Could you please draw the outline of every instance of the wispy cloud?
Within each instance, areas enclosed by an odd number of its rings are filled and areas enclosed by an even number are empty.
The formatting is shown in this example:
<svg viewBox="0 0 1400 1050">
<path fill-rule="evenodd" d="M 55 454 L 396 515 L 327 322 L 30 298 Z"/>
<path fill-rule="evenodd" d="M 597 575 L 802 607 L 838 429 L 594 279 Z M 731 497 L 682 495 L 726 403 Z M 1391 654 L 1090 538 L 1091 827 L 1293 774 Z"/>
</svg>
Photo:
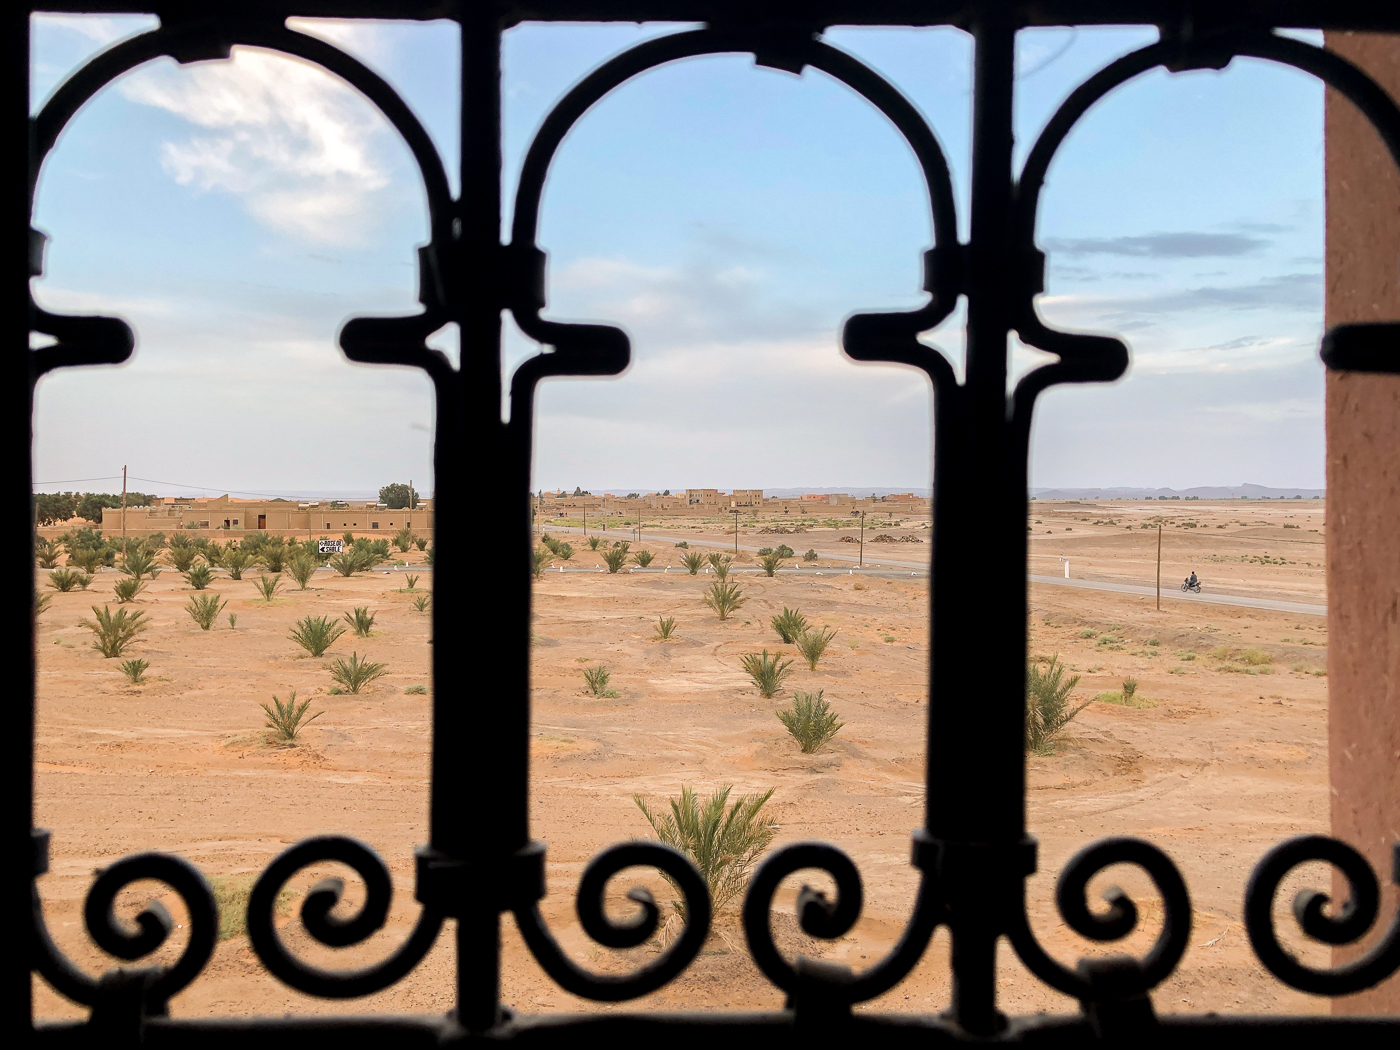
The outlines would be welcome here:
<svg viewBox="0 0 1400 1050">
<path fill-rule="evenodd" d="M 126 99 L 173 113 L 204 131 L 181 141 L 163 143 L 162 166 L 175 181 L 200 191 L 221 191 L 240 197 L 251 216 L 286 236 L 329 244 L 357 244 L 384 211 L 383 194 L 391 182 L 389 168 L 379 154 L 384 122 L 353 91 L 309 64 L 238 48 L 231 61 L 199 64 L 183 68 L 162 64 L 123 81 L 119 88 Z"/>
<path fill-rule="evenodd" d="M 1105 255 L 1168 259 L 1175 258 L 1233 257 L 1257 252 L 1269 246 L 1270 241 L 1240 233 L 1216 233 L 1187 231 L 1183 232 L 1123 236 L 1110 238 L 1064 238 L 1047 240 L 1046 246 L 1050 251 L 1073 255 Z"/>
</svg>

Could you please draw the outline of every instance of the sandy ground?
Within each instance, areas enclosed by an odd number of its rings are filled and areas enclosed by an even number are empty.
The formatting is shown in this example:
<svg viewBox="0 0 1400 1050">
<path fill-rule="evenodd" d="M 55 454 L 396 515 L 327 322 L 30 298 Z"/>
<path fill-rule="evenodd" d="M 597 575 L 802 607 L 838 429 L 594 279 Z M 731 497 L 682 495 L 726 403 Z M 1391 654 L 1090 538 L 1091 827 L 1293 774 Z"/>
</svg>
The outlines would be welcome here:
<svg viewBox="0 0 1400 1050">
<path fill-rule="evenodd" d="M 791 918 L 797 878 L 779 895 L 779 943 L 860 969 L 889 949 L 906 921 L 916 883 L 907 842 L 921 815 L 927 645 L 927 580 L 849 576 L 831 556 L 852 552 L 836 530 L 772 536 L 745 525 L 740 546 L 783 542 L 823 554 L 810 572 L 740 579 L 748 604 L 723 623 L 699 599 L 707 580 L 686 575 L 670 542 L 645 542 L 669 573 L 547 573 L 535 586 L 532 826 L 549 848 L 547 920 L 578 963 L 612 972 L 641 964 L 651 947 L 618 954 L 588 943 L 573 912 L 573 893 L 585 863 L 606 845 L 650 834 L 632 794 L 662 801 L 685 785 L 774 791 L 779 843 L 821 837 L 848 851 L 864 877 L 866 912 L 852 934 L 833 944 L 804 938 Z M 317 578 L 305 593 L 290 582 L 271 604 L 258 599 L 252 579 L 214 583 L 238 621 L 202 632 L 182 609 L 191 593 L 176 572 L 165 571 L 134 604 L 153 623 L 129 653 L 151 662 L 147 685 L 130 686 L 77 622 L 110 597 L 118 574 L 105 571 L 86 593 L 56 594 L 40 621 L 37 822 L 54 830 L 52 872 L 40 881 L 54 938 L 91 973 L 112 964 L 86 938 L 80 910 L 95 867 L 146 848 L 178 853 L 230 886 L 244 885 L 286 846 L 314 833 L 348 833 L 374 846 L 393 870 L 397 891 L 388 926 L 368 944 L 337 953 L 308 943 L 290 907 L 283 919 L 287 942 L 324 966 L 365 962 L 400 942 L 413 922 L 412 848 L 425 839 L 430 696 L 404 692 L 428 681 L 430 617 L 413 609 L 403 573 Z M 1029 828 L 1041 840 L 1040 873 L 1029 883 L 1033 928 L 1062 961 L 1122 948 L 1081 941 L 1059 921 L 1052 900 L 1057 871 L 1078 848 L 1109 834 L 1141 835 L 1167 851 L 1183 871 L 1197 909 L 1189 954 L 1155 997 L 1159 1011 L 1325 1012 L 1327 1003 L 1287 990 L 1255 964 L 1240 922 L 1244 882 L 1261 853 L 1289 834 L 1327 831 L 1325 619 L 1164 601 L 1039 585 L 1032 589 L 1032 654 L 1058 655 L 1080 679 L 1075 695 L 1085 701 L 1136 677 L 1142 708 L 1093 701 L 1064 734 L 1057 754 L 1030 759 Z M 1318 603 L 1324 596 L 1321 505 L 1304 501 L 1031 505 L 1032 571 L 1051 574 L 1068 555 L 1074 576 L 1151 583 L 1157 541 L 1154 517 L 1164 517 L 1164 582 L 1195 571 L 1221 590 Z M 453 960 L 450 928 L 420 968 L 389 991 L 351 1003 L 313 1001 L 266 976 L 241 934 L 222 941 L 206 973 L 171 1005 L 177 1016 L 251 1013 L 445 1010 L 451 1005 Z M 560 992 L 531 960 L 510 920 L 504 924 L 503 998 L 525 1012 L 696 1007 L 778 1008 L 782 998 L 750 964 L 731 908 L 698 961 L 670 986 L 636 1003 L 598 1007 Z M 739 668 L 740 655 L 765 648 L 795 656 L 768 624 L 786 604 L 840 632 L 814 672 L 799 659 L 783 696 L 764 701 Z M 793 689 L 821 689 L 847 724 L 825 752 L 803 756 L 773 714 Z M 947 938 L 941 932 L 913 975 L 867 1009 L 934 1013 L 948 1000 Z M 371 637 L 343 636 L 323 659 L 310 658 L 286 634 L 305 614 L 337 616 L 361 604 L 378 613 Z M 320 712 L 295 749 L 267 746 L 259 705 L 294 688 Z M 1074 1008 L 1030 977 L 1004 948 L 1000 1001 L 1012 1013 Z M 354 652 L 388 664 L 389 673 L 358 696 L 330 694 L 329 659 Z M 1122 885 L 1137 897 L 1146 921 L 1129 946 L 1145 945 L 1161 915 L 1150 888 L 1132 869 L 1113 869 L 1093 886 Z M 36 1009 L 44 1017 L 81 1015 L 36 978 Z M 619 697 L 588 696 L 581 670 L 604 663 Z M 645 871 L 613 881 L 616 911 L 628 886 L 641 881 L 666 902 L 672 894 Z M 926 561 L 928 546 L 908 543 L 887 557 Z M 673 641 L 654 640 L 657 617 L 677 618 Z M 150 895 L 143 885 L 124 895 L 128 916 Z M 578 542 L 574 565 L 596 565 L 599 557 Z M 293 885 L 299 893 L 326 872 L 307 871 Z M 888 534 L 927 536 L 916 521 Z M 1305 945 L 1303 957 L 1321 963 L 1326 953 Z"/>
</svg>

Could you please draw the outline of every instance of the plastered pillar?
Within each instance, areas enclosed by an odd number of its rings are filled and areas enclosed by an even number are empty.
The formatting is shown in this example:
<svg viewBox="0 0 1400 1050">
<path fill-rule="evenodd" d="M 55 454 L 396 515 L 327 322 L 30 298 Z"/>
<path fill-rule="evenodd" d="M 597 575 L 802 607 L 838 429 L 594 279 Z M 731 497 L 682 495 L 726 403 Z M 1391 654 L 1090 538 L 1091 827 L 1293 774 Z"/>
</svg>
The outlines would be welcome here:
<svg viewBox="0 0 1400 1050">
<path fill-rule="evenodd" d="M 1397 908 L 1397 890 L 1392 882 L 1391 844 L 1400 840 L 1400 376 L 1331 373 L 1326 384 L 1329 743 L 1332 834 L 1364 852 L 1384 887 L 1381 930 Z M 1329 90 L 1326 107 L 1326 324 L 1400 320 L 1400 176 L 1368 122 L 1341 96 Z M 1400 99 L 1400 37 L 1331 32 L 1326 45 L 1364 69 L 1394 97 Z M 1333 1013 L 1400 1013 L 1399 974 L 1371 990 L 1334 1001 Z M 1334 950 L 1338 964 L 1359 954 L 1355 947 Z M 1334 900 L 1345 899 L 1345 882 L 1334 875 Z"/>
</svg>

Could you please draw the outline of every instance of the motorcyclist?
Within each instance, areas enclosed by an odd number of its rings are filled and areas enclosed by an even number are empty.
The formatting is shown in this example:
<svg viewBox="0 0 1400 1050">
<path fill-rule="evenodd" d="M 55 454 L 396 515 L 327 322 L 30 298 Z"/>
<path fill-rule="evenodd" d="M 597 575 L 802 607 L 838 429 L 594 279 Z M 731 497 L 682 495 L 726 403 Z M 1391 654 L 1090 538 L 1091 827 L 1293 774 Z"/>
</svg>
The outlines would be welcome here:
<svg viewBox="0 0 1400 1050">
<path fill-rule="evenodd" d="M 1197 575 L 1193 569 L 1188 579 L 1188 585 L 1193 588 L 1199 586 L 1199 581 Z"/>
</svg>

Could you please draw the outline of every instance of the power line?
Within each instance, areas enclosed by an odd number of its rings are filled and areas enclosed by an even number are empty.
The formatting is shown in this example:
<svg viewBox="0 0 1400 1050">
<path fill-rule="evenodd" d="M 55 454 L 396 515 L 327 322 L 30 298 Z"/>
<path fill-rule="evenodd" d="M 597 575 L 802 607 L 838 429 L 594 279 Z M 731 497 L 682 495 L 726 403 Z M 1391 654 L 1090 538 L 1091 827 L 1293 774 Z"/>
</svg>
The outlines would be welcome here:
<svg viewBox="0 0 1400 1050">
<path fill-rule="evenodd" d="M 163 480 L 142 478 L 131 474 L 131 479 L 150 483 L 188 489 L 199 489 L 203 491 L 216 490 L 243 496 L 252 496 L 267 499 L 290 498 L 284 496 L 280 497 L 264 492 L 253 492 L 233 489 L 220 486 L 194 485 Z M 301 497 L 289 497 L 299 499 Z"/>
<path fill-rule="evenodd" d="M 105 480 L 115 480 L 121 476 L 115 474 L 114 476 L 80 479 L 72 479 L 57 481 L 34 482 L 34 486 L 39 486 L 71 484 L 100 481 Z"/>
</svg>

